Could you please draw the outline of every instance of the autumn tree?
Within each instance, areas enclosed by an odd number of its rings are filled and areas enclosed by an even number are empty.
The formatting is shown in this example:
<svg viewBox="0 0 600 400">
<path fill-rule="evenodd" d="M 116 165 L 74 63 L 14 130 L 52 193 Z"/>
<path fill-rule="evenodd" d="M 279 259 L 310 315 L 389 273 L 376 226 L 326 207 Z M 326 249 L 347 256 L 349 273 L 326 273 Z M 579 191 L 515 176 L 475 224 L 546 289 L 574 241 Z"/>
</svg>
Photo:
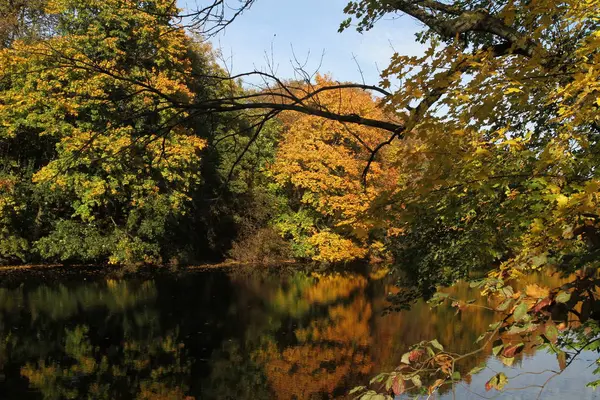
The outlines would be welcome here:
<svg viewBox="0 0 600 400">
<path fill-rule="evenodd" d="M 389 161 L 393 153 L 391 148 L 380 152 L 376 160 L 371 163 L 366 186 L 363 186 L 362 174 L 373 151 L 387 136 L 387 132 L 374 128 L 346 124 L 307 114 L 289 113 L 281 116 L 284 125 L 283 138 L 279 144 L 271 171 L 277 184 L 289 191 L 287 195 L 291 204 L 290 211 L 278 217 L 276 226 L 293 241 L 296 255 L 329 262 L 344 261 L 363 258 L 369 254 L 370 248 L 374 254 L 383 252 L 383 242 L 387 235 L 385 222 L 374 217 L 372 207 L 378 199 L 392 194 L 397 187 L 398 171 Z M 322 92 L 310 100 L 320 107 L 337 113 L 354 114 L 375 119 L 386 120 L 385 114 L 371 94 L 363 90 L 350 88 Z M 313 91 L 336 84 L 330 78 L 318 76 Z"/>
<path fill-rule="evenodd" d="M 0 205 L 1 260 L 31 260 L 38 256 L 45 260 L 95 261 L 108 259 L 116 263 L 168 260 L 172 256 L 191 258 L 200 249 L 208 249 L 206 236 L 218 235 L 211 226 L 221 226 L 218 218 L 211 218 L 205 198 L 216 197 L 201 184 L 217 175 L 217 166 L 208 169 L 201 159 L 215 135 L 228 133 L 223 121 L 192 110 L 181 110 L 188 105 L 236 85 L 218 86 L 208 76 L 221 74 L 209 46 L 193 41 L 171 18 L 178 11 L 171 1 L 130 2 L 85 0 L 40 2 L 39 12 L 53 21 L 52 34 L 26 38 L 16 31 L 0 56 L 2 102 L 0 106 L 2 161 Z M 17 8 L 26 26 L 33 27 L 29 8 Z M 222 180 L 210 183 L 213 188 L 221 188 Z M 240 122 L 232 117 L 230 126 L 239 126 Z"/>
</svg>

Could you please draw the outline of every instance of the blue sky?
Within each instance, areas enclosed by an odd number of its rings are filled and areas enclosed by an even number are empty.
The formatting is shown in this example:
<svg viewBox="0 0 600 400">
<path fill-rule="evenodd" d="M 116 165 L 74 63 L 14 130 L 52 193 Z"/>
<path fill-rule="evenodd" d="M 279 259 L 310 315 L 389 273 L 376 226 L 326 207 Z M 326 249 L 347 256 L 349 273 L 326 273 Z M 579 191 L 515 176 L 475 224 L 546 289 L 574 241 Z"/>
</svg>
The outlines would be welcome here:
<svg viewBox="0 0 600 400">
<path fill-rule="evenodd" d="M 253 69 L 266 70 L 269 64 L 266 57 L 270 59 L 272 53 L 277 75 L 283 78 L 294 78 L 294 70 L 291 62 L 294 54 L 302 62 L 308 59 L 307 68 L 312 73 L 321 63 L 320 72 L 331 74 L 334 79 L 341 81 L 353 81 L 360 82 L 362 78 L 357 66 L 357 61 L 362 70 L 365 82 L 369 84 L 376 84 L 379 80 L 379 70 L 385 68 L 394 50 L 407 55 L 422 54 L 423 47 L 415 42 L 414 33 L 420 30 L 420 26 L 409 17 L 389 18 L 380 21 L 373 30 L 360 34 L 351 28 L 341 33 L 337 32 L 340 22 L 345 19 L 343 9 L 348 0 L 257 0 L 253 7 L 242 15 L 220 35 L 212 40 L 215 47 L 221 49 L 224 57 L 232 68 L 232 73 L 246 72 Z M 211 0 L 198 0 L 200 5 Z M 185 7 L 184 0 L 180 0 L 180 6 Z M 192 4 L 193 0 L 187 0 Z"/>
</svg>

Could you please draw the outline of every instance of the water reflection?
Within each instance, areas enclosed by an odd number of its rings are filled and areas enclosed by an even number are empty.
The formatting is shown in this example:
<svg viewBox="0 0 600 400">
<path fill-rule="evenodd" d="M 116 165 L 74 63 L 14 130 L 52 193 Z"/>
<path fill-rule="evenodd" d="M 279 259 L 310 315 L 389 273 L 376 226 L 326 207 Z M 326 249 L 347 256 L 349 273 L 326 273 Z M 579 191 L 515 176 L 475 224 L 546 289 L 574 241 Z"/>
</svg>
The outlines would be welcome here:
<svg viewBox="0 0 600 400">
<path fill-rule="evenodd" d="M 381 315 L 387 306 L 386 295 L 397 290 L 383 275 L 278 273 L 264 271 L 251 273 L 199 272 L 179 276 L 163 275 L 145 279 L 71 279 L 65 282 L 47 275 L 43 282 L 25 279 L 0 286 L 0 398 L 5 399 L 250 399 L 299 399 L 346 398 L 349 390 L 379 372 L 392 370 L 411 344 L 436 338 L 448 349 L 462 354 L 477 349 L 476 340 L 494 319 L 474 290 L 463 284 L 449 289 L 454 298 L 478 299 L 461 312 L 446 306 L 431 310 L 423 301 L 415 303 L 409 310 Z M 506 371 L 507 375 L 522 375 L 510 383 L 513 387 L 544 383 L 549 374 L 523 374 L 551 368 L 562 369 L 565 362 L 526 347 L 510 368 L 484 351 L 464 361 L 458 368 L 464 375 L 476 365 L 487 363 L 487 369 L 438 395 L 442 397 L 471 398 L 492 397 L 484 388 L 485 383 L 495 372 Z M 595 393 L 584 384 L 594 379 L 587 367 L 596 357 L 584 353 L 582 359 L 548 385 L 543 398 L 563 398 L 565 393 L 581 398 L 592 398 Z M 540 392 L 533 388 L 503 394 L 509 398 L 535 398 Z M 556 277 L 547 277 L 539 284 L 559 286 L 563 281 Z"/>
</svg>

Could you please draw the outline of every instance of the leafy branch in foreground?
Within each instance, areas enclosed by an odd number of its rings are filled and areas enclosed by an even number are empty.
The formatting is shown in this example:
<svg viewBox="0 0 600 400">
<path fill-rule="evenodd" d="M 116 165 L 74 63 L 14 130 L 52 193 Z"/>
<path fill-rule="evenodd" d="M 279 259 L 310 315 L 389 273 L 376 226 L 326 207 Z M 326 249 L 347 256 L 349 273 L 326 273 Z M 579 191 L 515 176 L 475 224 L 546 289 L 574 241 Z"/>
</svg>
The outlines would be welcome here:
<svg viewBox="0 0 600 400">
<path fill-rule="evenodd" d="M 575 361 L 583 351 L 600 352 L 600 326 L 597 319 L 600 311 L 597 301 L 600 291 L 600 282 L 595 273 L 579 272 L 559 287 L 553 289 L 536 284 L 525 285 L 520 291 L 510 284 L 526 277 L 523 273 L 500 279 L 492 274 L 484 279 L 472 282 L 471 287 L 480 289 L 489 302 L 489 306 L 454 298 L 444 291 L 437 292 L 429 302 L 432 307 L 450 303 L 459 312 L 469 313 L 472 307 L 484 307 L 496 313 L 498 319 L 476 340 L 480 347 L 467 353 L 456 353 L 445 349 L 436 339 L 414 345 L 411 350 L 403 355 L 401 365 L 393 372 L 380 374 L 371 380 L 372 389 L 365 387 L 355 388 L 354 393 L 360 393 L 359 398 L 363 399 L 376 394 L 386 399 L 390 392 L 396 395 L 407 393 L 430 396 L 445 386 L 455 385 L 487 368 L 484 363 L 460 374 L 459 364 L 482 353 L 488 353 L 496 357 L 506 366 L 512 366 L 521 353 L 543 350 L 556 355 L 561 370 L 525 371 L 509 377 L 505 372 L 495 373 L 485 384 L 485 391 L 539 389 L 540 396 L 550 381 L 559 375 Z M 547 380 L 542 384 L 525 387 L 510 387 L 510 382 L 517 377 L 527 374 L 536 374 L 549 373 Z M 597 387 L 600 380 L 588 383 L 589 387 Z M 595 374 L 600 373 L 600 368 L 596 368 Z M 377 391 L 377 383 L 382 384 Z"/>
</svg>

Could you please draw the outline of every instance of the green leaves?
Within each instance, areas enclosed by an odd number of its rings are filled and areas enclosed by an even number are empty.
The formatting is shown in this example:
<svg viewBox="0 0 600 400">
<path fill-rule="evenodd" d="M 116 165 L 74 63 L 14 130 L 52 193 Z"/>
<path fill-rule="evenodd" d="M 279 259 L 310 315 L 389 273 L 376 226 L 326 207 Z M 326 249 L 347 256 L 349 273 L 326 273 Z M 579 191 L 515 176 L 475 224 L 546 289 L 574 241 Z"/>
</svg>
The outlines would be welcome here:
<svg viewBox="0 0 600 400">
<path fill-rule="evenodd" d="M 172 1 L 158 0 L 139 2 L 139 9 L 115 0 L 63 0 L 52 3 L 52 19 L 57 24 L 45 35 L 34 40 L 14 42 L 0 53 L 0 73 L 12 75 L 0 87 L 3 104 L 0 110 L 1 139 L 11 150 L 0 157 L 0 170 L 13 170 L 19 177 L 20 204 L 28 209 L 26 235 L 29 249 L 26 258 L 41 257 L 48 262 L 62 261 L 132 263 L 158 263 L 168 260 L 189 244 L 206 242 L 186 234 L 174 241 L 175 232 L 168 223 L 181 227 L 195 224 L 206 207 L 192 202 L 199 200 L 198 190 L 202 182 L 201 171 L 207 165 L 201 161 L 207 144 L 206 131 L 222 129 L 221 118 L 211 119 L 210 125 L 205 119 L 194 117 L 172 104 L 188 105 L 192 98 L 199 101 L 220 88 L 190 73 L 217 75 L 209 48 L 194 45 L 183 29 L 175 28 L 170 18 L 177 12 Z M 0 190 L 0 230 L 20 232 L 17 216 L 6 219 L 2 204 L 7 197 Z M 163 10 L 168 17 L 147 10 Z M 186 224 L 179 223 L 185 214 Z M 75 229 L 62 229 L 68 224 Z M 180 247 L 181 241 L 189 241 Z"/>
</svg>

